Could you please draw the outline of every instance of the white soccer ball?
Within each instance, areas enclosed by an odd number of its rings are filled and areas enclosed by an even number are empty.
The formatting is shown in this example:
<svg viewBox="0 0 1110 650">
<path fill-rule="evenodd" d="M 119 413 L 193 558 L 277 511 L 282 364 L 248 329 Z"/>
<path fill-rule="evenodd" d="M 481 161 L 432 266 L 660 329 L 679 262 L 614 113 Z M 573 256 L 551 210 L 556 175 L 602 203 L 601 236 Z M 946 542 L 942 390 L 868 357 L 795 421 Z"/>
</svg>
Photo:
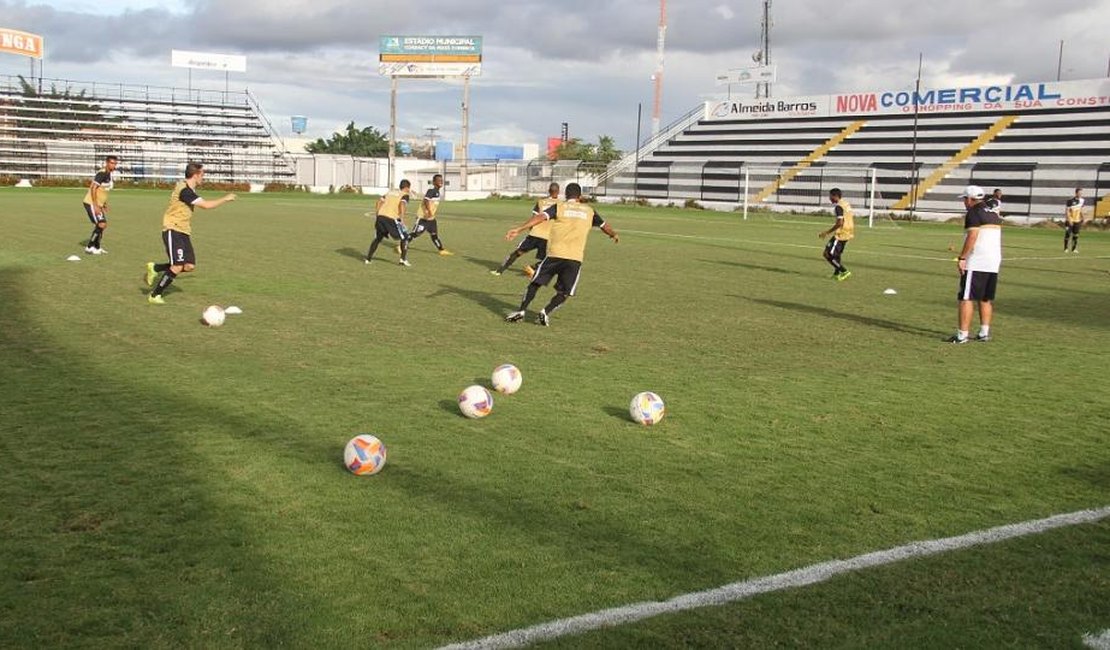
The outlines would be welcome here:
<svg viewBox="0 0 1110 650">
<path fill-rule="evenodd" d="M 210 327 L 219 327 L 225 322 L 225 312 L 220 306 L 212 305 L 206 308 L 202 314 L 202 319 L 204 323 Z"/>
<path fill-rule="evenodd" d="M 654 393 L 649 391 L 646 391 L 636 394 L 632 399 L 630 406 L 630 414 L 633 420 L 644 425 L 651 425 L 657 423 L 664 417 L 665 411 L 665 406 L 661 397 Z"/>
<path fill-rule="evenodd" d="M 481 418 L 486 416 L 491 412 L 493 405 L 493 398 L 490 392 L 482 386 L 478 385 L 472 385 L 463 390 L 458 397 L 458 402 L 461 413 L 469 418 Z"/>
<path fill-rule="evenodd" d="M 387 457 L 387 451 L 385 445 L 375 436 L 368 434 L 360 434 L 351 439 L 346 445 L 344 453 L 344 463 L 348 470 L 357 475 L 363 476 L 376 474 L 383 468 Z"/>
<path fill-rule="evenodd" d="M 497 392 L 508 395 L 517 392 L 522 384 L 522 375 L 517 367 L 511 364 L 502 364 L 494 369 L 491 378 L 491 382 L 493 387 Z"/>
</svg>

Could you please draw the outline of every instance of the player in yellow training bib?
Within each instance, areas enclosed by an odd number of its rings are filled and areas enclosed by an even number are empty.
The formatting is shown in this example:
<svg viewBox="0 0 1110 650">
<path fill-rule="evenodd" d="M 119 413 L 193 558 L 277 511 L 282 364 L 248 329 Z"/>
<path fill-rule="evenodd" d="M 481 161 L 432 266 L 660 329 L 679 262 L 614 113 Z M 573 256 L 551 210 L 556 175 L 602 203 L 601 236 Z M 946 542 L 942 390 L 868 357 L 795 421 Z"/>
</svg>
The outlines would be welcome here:
<svg viewBox="0 0 1110 650">
<path fill-rule="evenodd" d="M 442 189 L 444 182 L 442 175 L 434 174 L 432 181 L 432 187 L 426 191 L 421 206 L 421 216 L 414 228 L 407 238 L 410 245 L 412 241 L 423 233 L 427 231 L 440 256 L 449 256 L 454 254 L 446 249 L 438 236 L 437 214 L 442 195 Z"/>
<path fill-rule="evenodd" d="M 834 212 L 836 220 L 833 226 L 819 234 L 819 238 L 824 239 L 832 235 L 824 249 L 824 258 L 834 267 L 833 278 L 842 282 L 851 276 L 851 271 L 842 265 L 841 257 L 848 242 L 854 238 L 854 216 L 850 204 L 843 198 L 841 190 L 833 187 L 829 194 L 829 198 L 834 207 Z"/>
<path fill-rule="evenodd" d="M 94 227 L 84 252 L 93 255 L 100 255 L 106 253 L 102 246 L 103 235 L 107 227 L 108 193 L 114 186 L 113 173 L 117 166 L 119 159 L 116 155 L 106 156 L 104 167 L 96 173 L 83 200 L 83 205 L 87 215 Z"/>
<path fill-rule="evenodd" d="M 378 200 L 376 207 L 375 239 L 371 243 L 365 259 L 365 264 L 370 264 L 381 241 L 387 237 L 398 240 L 400 247 L 400 255 L 399 264 L 406 267 L 412 266 L 407 260 L 408 248 L 408 238 L 405 229 L 403 219 L 411 193 L 411 183 L 406 179 L 400 182 L 398 189 L 389 191 Z"/>
<path fill-rule="evenodd" d="M 520 257 L 532 250 L 536 250 L 536 260 L 537 264 L 543 261 L 547 254 L 547 247 L 552 221 L 546 220 L 535 225 L 530 229 L 528 234 L 513 251 L 509 254 L 498 268 L 489 272 L 494 275 L 500 275 L 504 272 Z M 538 200 L 533 209 L 533 216 L 537 215 L 559 202 L 560 185 L 553 182 L 549 184 L 547 196 Z M 523 271 L 528 277 L 532 277 L 535 271 L 533 267 L 527 265 Z"/>
<path fill-rule="evenodd" d="M 1074 197 L 1066 201 L 1065 210 L 1065 219 L 1064 252 L 1068 252 L 1069 241 L 1070 239 L 1072 253 L 1078 253 L 1077 247 L 1078 239 L 1083 222 L 1083 209 L 1085 204 L 1085 200 L 1082 195 L 1083 190 L 1076 187 Z"/>
</svg>

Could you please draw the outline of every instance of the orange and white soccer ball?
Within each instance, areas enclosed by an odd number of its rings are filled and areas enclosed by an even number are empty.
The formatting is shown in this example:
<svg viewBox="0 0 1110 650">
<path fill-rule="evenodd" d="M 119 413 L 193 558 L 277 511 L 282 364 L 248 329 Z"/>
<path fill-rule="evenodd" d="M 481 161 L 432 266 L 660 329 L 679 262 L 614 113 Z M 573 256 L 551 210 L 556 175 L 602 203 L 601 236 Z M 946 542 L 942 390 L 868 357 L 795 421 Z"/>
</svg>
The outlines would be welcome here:
<svg viewBox="0 0 1110 650">
<path fill-rule="evenodd" d="M 665 416 L 665 406 L 661 397 L 654 393 L 649 391 L 645 391 L 635 395 L 632 399 L 630 406 L 630 414 L 633 420 L 644 425 L 651 425 L 659 422 Z"/>
<path fill-rule="evenodd" d="M 522 375 L 518 368 L 511 364 L 503 364 L 496 367 L 493 372 L 491 378 L 491 382 L 493 387 L 497 392 L 508 395 L 517 392 L 522 384 Z"/>
<path fill-rule="evenodd" d="M 383 468 L 386 462 L 387 454 L 386 446 L 375 436 L 368 434 L 360 434 L 351 439 L 347 444 L 344 453 L 344 463 L 348 470 L 357 475 L 364 476 L 376 474 Z"/>
<path fill-rule="evenodd" d="M 492 411 L 493 405 L 493 398 L 491 393 L 485 388 L 479 385 L 472 385 L 463 390 L 458 397 L 459 408 L 463 415 L 469 418 L 481 418 L 487 416 Z"/>
</svg>

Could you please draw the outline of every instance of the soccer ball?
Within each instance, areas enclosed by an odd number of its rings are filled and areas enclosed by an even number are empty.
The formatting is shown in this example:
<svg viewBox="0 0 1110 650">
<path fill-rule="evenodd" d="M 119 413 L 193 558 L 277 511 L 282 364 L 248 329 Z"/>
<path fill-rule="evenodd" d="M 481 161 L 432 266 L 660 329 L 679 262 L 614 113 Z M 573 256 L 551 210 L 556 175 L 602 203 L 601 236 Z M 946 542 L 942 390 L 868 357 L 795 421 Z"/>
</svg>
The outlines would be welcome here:
<svg viewBox="0 0 1110 650">
<path fill-rule="evenodd" d="M 633 420 L 640 424 L 649 425 L 657 423 L 664 417 L 665 411 L 664 403 L 661 397 L 654 393 L 649 391 L 646 391 L 636 394 L 632 399 L 630 406 L 630 414 Z"/>
<path fill-rule="evenodd" d="M 472 385 L 463 390 L 458 397 L 458 402 L 461 413 L 469 418 L 481 418 L 486 416 L 491 412 L 493 405 L 493 397 L 487 389 L 478 385 Z"/>
<path fill-rule="evenodd" d="M 210 305 L 202 312 L 202 319 L 204 323 L 210 327 L 219 327 L 225 322 L 225 313 L 223 309 L 216 305 Z"/>
<path fill-rule="evenodd" d="M 518 368 L 511 364 L 504 364 L 495 368 L 491 377 L 491 382 L 494 389 L 498 392 L 504 394 L 512 394 L 520 389 L 522 382 L 522 376 Z"/>
<path fill-rule="evenodd" d="M 363 476 L 376 474 L 383 468 L 386 462 L 387 452 L 386 446 L 375 436 L 368 434 L 360 434 L 351 439 L 346 445 L 344 453 L 344 463 L 348 470 L 357 475 Z"/>
</svg>

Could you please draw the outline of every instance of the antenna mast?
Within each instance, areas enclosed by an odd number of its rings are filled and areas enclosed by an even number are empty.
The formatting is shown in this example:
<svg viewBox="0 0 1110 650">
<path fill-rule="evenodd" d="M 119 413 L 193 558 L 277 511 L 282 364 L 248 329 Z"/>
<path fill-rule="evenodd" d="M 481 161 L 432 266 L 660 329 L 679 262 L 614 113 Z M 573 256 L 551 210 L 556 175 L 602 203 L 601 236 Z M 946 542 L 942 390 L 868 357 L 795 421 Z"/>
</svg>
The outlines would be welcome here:
<svg viewBox="0 0 1110 650">
<path fill-rule="evenodd" d="M 654 99 L 652 125 L 652 135 L 657 135 L 660 129 L 664 56 L 665 36 L 667 24 L 666 9 L 666 0 L 660 0 L 660 15 L 657 42 L 657 68 L 653 76 L 654 84 Z"/>
<path fill-rule="evenodd" d="M 771 17 L 771 8 L 772 0 L 764 0 L 763 5 L 763 13 L 761 33 L 761 48 L 753 58 L 756 62 L 762 66 L 770 66 L 772 62 L 771 59 L 771 46 L 770 33 L 772 24 Z M 771 95 L 771 82 L 765 82 L 756 85 L 756 98 L 769 98 Z"/>
</svg>

